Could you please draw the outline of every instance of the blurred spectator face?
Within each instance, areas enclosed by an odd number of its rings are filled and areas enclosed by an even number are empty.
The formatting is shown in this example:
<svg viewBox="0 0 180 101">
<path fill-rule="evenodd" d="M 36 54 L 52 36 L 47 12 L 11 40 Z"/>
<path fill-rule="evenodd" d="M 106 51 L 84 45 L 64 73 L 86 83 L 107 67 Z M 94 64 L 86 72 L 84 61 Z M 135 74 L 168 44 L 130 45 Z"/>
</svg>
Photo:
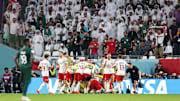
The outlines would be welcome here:
<svg viewBox="0 0 180 101">
<path fill-rule="evenodd" d="M 8 73 L 8 68 L 6 68 L 4 69 L 5 73 Z"/>
<path fill-rule="evenodd" d="M 16 18 L 13 18 L 13 23 L 17 22 L 16 21 Z"/>
<path fill-rule="evenodd" d="M 172 17 L 172 12 L 169 12 L 169 17 Z"/>
<path fill-rule="evenodd" d="M 158 63 L 158 68 L 160 69 L 162 67 L 161 63 Z"/>
<path fill-rule="evenodd" d="M 144 47 L 144 42 L 141 42 L 141 47 Z"/>
<path fill-rule="evenodd" d="M 84 32 L 84 35 L 87 36 L 87 32 Z"/>
<path fill-rule="evenodd" d="M 127 33 L 125 31 L 124 33 L 124 37 L 127 37 Z"/>
<path fill-rule="evenodd" d="M 51 44 L 51 40 L 49 40 L 48 43 Z"/>
<path fill-rule="evenodd" d="M 137 46 L 133 46 L 133 51 L 136 51 L 137 48 L 135 47 Z"/>
<path fill-rule="evenodd" d="M 174 25 L 176 25 L 176 21 L 174 19 L 173 24 Z"/>
<path fill-rule="evenodd" d="M 48 29 L 48 25 L 44 26 L 47 28 L 45 29 Z"/>
<path fill-rule="evenodd" d="M 162 34 L 161 33 L 161 30 L 157 30 L 158 35 Z"/>
<path fill-rule="evenodd" d="M 96 42 L 96 39 L 94 37 L 92 41 L 95 42 Z"/>
<path fill-rule="evenodd" d="M 16 9 L 13 9 L 12 12 L 15 13 L 16 13 Z"/>
</svg>

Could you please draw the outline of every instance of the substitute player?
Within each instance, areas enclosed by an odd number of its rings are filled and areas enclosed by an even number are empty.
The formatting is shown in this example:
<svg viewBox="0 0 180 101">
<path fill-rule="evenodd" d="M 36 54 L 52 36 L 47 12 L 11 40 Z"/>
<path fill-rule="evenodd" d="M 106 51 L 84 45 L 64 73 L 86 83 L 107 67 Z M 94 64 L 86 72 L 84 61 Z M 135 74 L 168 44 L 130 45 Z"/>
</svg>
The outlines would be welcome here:
<svg viewBox="0 0 180 101">
<path fill-rule="evenodd" d="M 51 94 L 53 93 L 50 91 L 49 84 L 49 69 L 52 69 L 54 66 L 54 62 L 52 66 L 51 66 L 49 61 L 48 60 L 49 55 L 45 55 L 44 58 L 44 60 L 40 62 L 39 67 L 38 65 L 38 69 L 41 69 L 43 78 L 43 82 L 40 86 L 40 87 L 37 91 L 38 94 L 40 94 L 40 90 L 44 87 L 45 84 L 47 84 L 47 87 L 50 95 Z"/>
<path fill-rule="evenodd" d="M 20 80 L 22 89 L 23 97 L 22 95 L 21 101 L 31 101 L 26 95 L 27 89 L 31 79 L 31 75 L 32 67 L 33 57 L 30 46 L 31 46 L 29 39 L 25 39 L 24 41 L 24 45 L 23 48 L 20 49 L 14 59 L 15 62 L 17 67 L 19 68 L 20 67 L 21 72 L 20 76 Z"/>
<path fill-rule="evenodd" d="M 106 91 L 106 93 L 107 93 L 111 92 L 109 88 L 110 88 L 110 84 L 109 80 L 111 77 L 111 82 L 113 86 L 114 80 L 114 73 L 113 62 L 111 58 L 111 54 L 108 54 L 107 57 L 106 61 L 105 59 L 103 66 L 102 64 L 103 69 L 103 73 L 104 87 Z"/>
<path fill-rule="evenodd" d="M 119 94 L 123 93 L 123 81 L 125 74 L 125 67 L 127 64 L 127 62 L 123 60 L 121 55 L 119 55 L 117 60 L 114 65 L 115 68 L 116 66 L 117 71 L 115 77 L 115 81 L 116 79 L 117 83 Z"/>
<path fill-rule="evenodd" d="M 71 90 L 76 93 L 79 93 L 80 89 L 81 82 L 83 77 L 83 72 L 86 66 L 88 66 L 87 59 L 83 60 L 83 61 L 78 63 L 78 65 L 77 63 L 75 67 L 77 68 L 77 69 L 74 76 L 74 80 L 72 85 Z"/>
<path fill-rule="evenodd" d="M 127 67 L 128 65 L 128 69 L 126 70 L 125 79 L 126 79 L 128 73 L 130 73 L 130 77 L 132 81 L 133 87 L 134 91 L 133 89 L 133 93 L 137 94 L 139 92 L 136 91 L 138 80 L 141 79 L 141 73 L 137 67 L 132 65 L 131 63 L 128 63 Z"/>
<path fill-rule="evenodd" d="M 59 69 L 58 75 L 59 83 L 59 93 L 61 93 L 62 94 L 65 89 L 66 83 L 67 85 L 66 77 L 66 73 L 68 66 L 68 62 L 66 57 L 64 57 L 63 52 L 60 51 L 59 54 L 59 60 L 58 58 L 57 63 L 56 70 Z"/>
</svg>

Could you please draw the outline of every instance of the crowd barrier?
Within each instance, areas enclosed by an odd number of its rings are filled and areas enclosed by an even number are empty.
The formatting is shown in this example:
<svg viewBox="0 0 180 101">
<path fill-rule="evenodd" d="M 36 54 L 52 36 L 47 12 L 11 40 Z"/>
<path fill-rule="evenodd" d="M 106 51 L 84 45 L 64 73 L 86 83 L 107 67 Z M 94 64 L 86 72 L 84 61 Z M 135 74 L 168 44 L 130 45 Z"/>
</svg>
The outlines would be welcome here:
<svg viewBox="0 0 180 101">
<path fill-rule="evenodd" d="M 143 88 L 138 88 L 138 93 L 141 94 L 180 94 L 180 80 L 176 79 L 142 79 L 141 82 L 143 86 Z M 32 78 L 30 85 L 29 85 L 27 93 L 30 94 L 37 94 L 37 90 L 40 86 L 43 81 L 42 82 L 42 78 Z M 52 92 L 57 94 L 58 88 L 58 79 L 56 78 L 50 78 L 50 89 Z M 130 79 L 127 80 L 125 80 L 123 81 L 124 87 L 123 86 L 123 91 L 126 95 L 126 91 L 129 86 L 132 92 L 132 84 Z M 41 90 L 41 94 L 48 94 L 47 86 L 43 86 L 45 87 Z M 114 91 L 115 90 L 116 92 L 117 88 L 117 83 L 115 83 Z"/>
</svg>

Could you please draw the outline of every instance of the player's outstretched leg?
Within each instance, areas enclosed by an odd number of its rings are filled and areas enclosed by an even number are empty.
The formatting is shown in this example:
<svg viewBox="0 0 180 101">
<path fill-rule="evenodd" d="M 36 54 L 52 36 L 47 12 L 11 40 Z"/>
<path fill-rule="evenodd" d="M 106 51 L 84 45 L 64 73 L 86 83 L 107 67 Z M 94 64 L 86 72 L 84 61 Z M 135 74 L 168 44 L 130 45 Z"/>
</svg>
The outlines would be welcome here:
<svg viewBox="0 0 180 101">
<path fill-rule="evenodd" d="M 38 94 L 40 94 L 40 90 L 43 88 L 46 83 L 44 81 L 40 86 L 40 87 L 37 91 Z"/>
</svg>

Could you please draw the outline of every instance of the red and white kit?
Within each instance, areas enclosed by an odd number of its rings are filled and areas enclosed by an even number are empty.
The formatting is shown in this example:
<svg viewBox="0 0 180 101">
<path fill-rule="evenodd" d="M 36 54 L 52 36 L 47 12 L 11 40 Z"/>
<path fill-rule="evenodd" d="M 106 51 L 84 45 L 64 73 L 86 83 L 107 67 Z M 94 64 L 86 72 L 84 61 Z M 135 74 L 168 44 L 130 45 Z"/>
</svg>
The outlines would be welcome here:
<svg viewBox="0 0 180 101">
<path fill-rule="evenodd" d="M 115 79 L 117 82 L 122 81 L 123 81 L 125 74 L 125 65 L 127 65 L 127 62 L 121 59 L 119 60 L 117 60 L 114 65 L 115 66 L 117 67 L 117 72 L 115 78 Z"/>
<path fill-rule="evenodd" d="M 109 80 L 111 78 L 112 74 L 116 73 L 114 71 L 113 64 L 113 60 L 111 59 L 109 60 L 107 59 L 103 62 L 105 63 L 106 61 L 106 64 L 103 70 L 103 75 L 104 73 L 103 78 L 103 80 Z"/>
<path fill-rule="evenodd" d="M 66 74 L 63 74 L 65 70 L 66 66 L 66 63 L 68 63 L 68 60 L 64 57 L 60 58 L 57 60 L 57 62 L 59 65 L 58 79 L 65 80 L 66 80 Z"/>
<path fill-rule="evenodd" d="M 50 62 L 48 60 L 44 59 L 44 60 L 40 62 L 39 67 L 41 67 L 43 79 L 43 81 L 48 83 L 49 81 L 49 72 Z"/>
<path fill-rule="evenodd" d="M 88 63 L 86 62 L 81 62 L 76 65 L 77 67 L 77 69 L 74 76 L 74 80 L 79 81 L 81 81 L 83 77 L 83 72 L 86 66 L 88 66 Z"/>
</svg>

